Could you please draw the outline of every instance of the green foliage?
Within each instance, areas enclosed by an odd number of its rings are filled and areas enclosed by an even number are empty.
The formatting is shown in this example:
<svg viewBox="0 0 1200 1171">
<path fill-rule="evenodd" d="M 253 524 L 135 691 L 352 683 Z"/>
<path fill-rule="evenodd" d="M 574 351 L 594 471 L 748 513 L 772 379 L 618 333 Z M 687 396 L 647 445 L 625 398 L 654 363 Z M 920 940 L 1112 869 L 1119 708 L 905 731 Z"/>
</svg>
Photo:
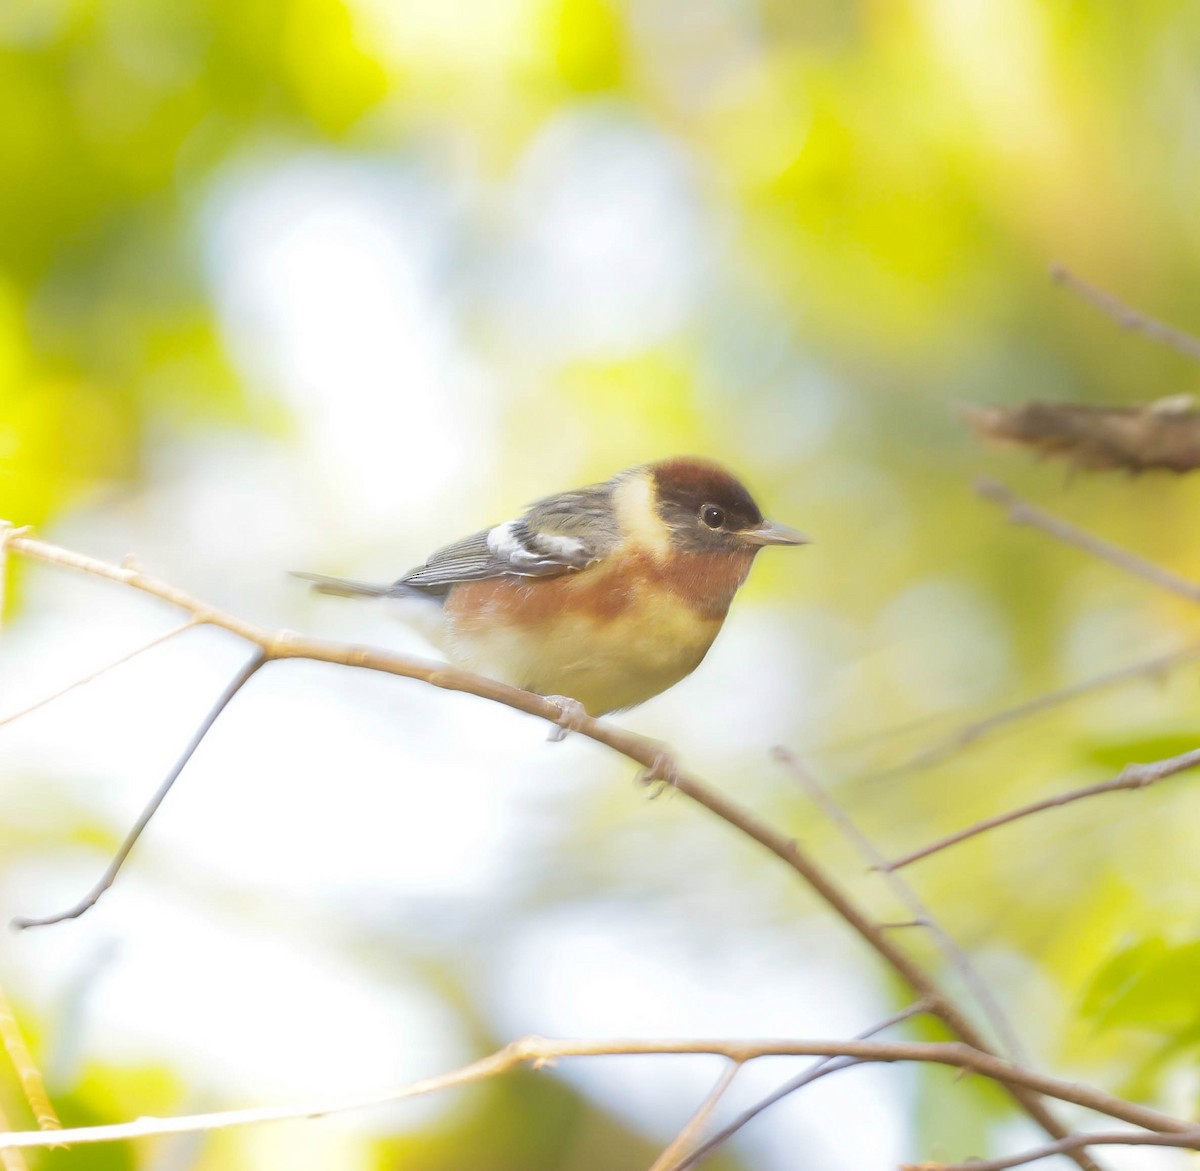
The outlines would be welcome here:
<svg viewBox="0 0 1200 1171">
<path fill-rule="evenodd" d="M 1200 984 L 1200 940 L 1171 945 L 1160 936 L 1148 935 L 1114 952 L 1096 973 L 1082 1003 L 1081 1014 L 1098 1029 L 1126 1037 L 1143 1033 L 1143 1043 L 1130 1046 L 1121 1092 L 1140 1100 L 1158 1093 L 1165 1075 L 1179 1062 L 1193 1063 L 1200 1044 L 1200 1004 L 1195 993 Z"/>
<path fill-rule="evenodd" d="M 192 250 L 189 221 L 208 174 L 248 144 L 272 136 L 342 141 L 387 92 L 383 70 L 362 44 L 348 7 L 339 0 L 272 0 L 251 4 L 187 0 L 165 6 L 140 0 L 112 0 L 106 3 L 62 5 L 41 24 L 27 13 L 28 35 L 0 42 L 0 135 L 6 143 L 5 181 L 0 187 L 0 514 L 19 523 L 42 523 L 99 485 L 135 482 L 141 472 L 147 430 L 158 420 L 247 419 L 240 387 L 230 374 Z"/>
<path fill-rule="evenodd" d="M 1200 940 L 1171 946 L 1161 936 L 1147 936 L 1115 952 L 1098 971 L 1084 999 L 1081 1011 L 1101 1028 L 1130 1028 L 1143 1029 L 1175 1039 L 1182 1035 L 1191 1036 L 1193 1044 L 1200 1041 L 1200 1006 L 1195 993 L 1200 984 Z"/>
<path fill-rule="evenodd" d="M 572 90 L 583 93 L 599 92 L 615 89 L 621 81 L 623 51 L 621 20 L 615 6 L 603 0 L 562 0 L 558 7 L 554 38 L 555 61 L 564 80 Z"/>
<path fill-rule="evenodd" d="M 650 1165 L 660 1148 L 597 1107 L 551 1072 L 518 1071 L 502 1080 L 492 1081 L 472 1092 L 468 1103 L 440 1125 L 418 1134 L 377 1144 L 375 1171 L 400 1171 L 417 1166 L 424 1171 L 460 1171 L 465 1152 L 470 1152 L 471 1171 L 558 1171 L 569 1166 L 573 1171 L 607 1171 L 614 1167 Z M 742 1164 L 721 1153 L 709 1162 L 715 1171 L 734 1171 Z"/>
</svg>

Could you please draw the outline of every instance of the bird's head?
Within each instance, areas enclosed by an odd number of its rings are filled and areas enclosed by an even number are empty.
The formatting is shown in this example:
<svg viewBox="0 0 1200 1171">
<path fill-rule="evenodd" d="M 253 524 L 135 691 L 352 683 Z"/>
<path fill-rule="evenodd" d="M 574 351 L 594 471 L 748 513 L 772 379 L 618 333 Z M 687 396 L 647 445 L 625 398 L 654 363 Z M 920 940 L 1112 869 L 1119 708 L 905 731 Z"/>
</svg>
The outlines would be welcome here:
<svg viewBox="0 0 1200 1171">
<path fill-rule="evenodd" d="M 765 545 L 795 546 L 808 543 L 810 538 L 793 528 L 766 520 L 746 488 L 730 473 L 716 463 L 695 457 L 677 457 L 648 465 L 641 471 L 648 476 L 657 519 L 669 532 L 671 547 L 682 552 L 716 552 L 752 554 Z"/>
</svg>

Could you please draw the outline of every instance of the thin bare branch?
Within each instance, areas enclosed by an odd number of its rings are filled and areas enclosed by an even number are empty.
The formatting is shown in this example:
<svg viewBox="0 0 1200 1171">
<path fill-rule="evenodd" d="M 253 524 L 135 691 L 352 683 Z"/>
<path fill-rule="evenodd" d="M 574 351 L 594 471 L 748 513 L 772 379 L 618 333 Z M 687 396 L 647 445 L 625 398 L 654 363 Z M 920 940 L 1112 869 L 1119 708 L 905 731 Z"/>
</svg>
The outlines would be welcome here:
<svg viewBox="0 0 1200 1171">
<path fill-rule="evenodd" d="M 24 535 L 7 540 L 12 553 L 104 578 L 144 592 L 185 610 L 199 622 L 221 627 L 258 646 L 266 659 L 303 658 L 416 679 L 440 688 L 475 695 L 559 725 L 563 713 L 555 701 L 454 667 L 380 650 L 300 636 L 290 632 L 271 631 L 224 612 L 182 590 L 129 565 L 118 567 Z M 888 936 L 795 841 L 691 774 L 676 767 L 664 768 L 664 751 L 661 743 L 583 714 L 571 722 L 575 731 L 627 757 L 655 776 L 668 775 L 675 789 L 770 852 L 802 879 L 837 915 L 871 947 L 962 1042 L 976 1050 L 987 1051 L 987 1043 L 970 1018 L 943 991 L 922 966 Z M 1070 1133 L 1034 1091 L 1016 1081 L 1005 1083 L 1015 1101 L 1053 1138 L 1064 1138 Z M 1084 1151 L 1072 1156 L 1084 1171 L 1096 1171 L 1097 1166 Z"/>
<path fill-rule="evenodd" d="M 112 885 L 125 861 L 188 762 L 218 717 L 244 685 L 268 660 L 266 652 L 259 648 L 225 689 L 209 711 L 167 776 L 145 806 L 96 885 L 80 900 L 68 909 L 48 916 L 15 918 L 11 924 L 18 929 L 45 926 L 76 918 L 87 912 Z"/>
<path fill-rule="evenodd" d="M 1003 1171 L 1088 1147 L 1109 1145 L 1166 1147 L 1195 1150 L 1200 1149 L 1200 1127 L 1194 1127 L 1188 1131 L 1173 1134 L 1151 1133 L 1140 1131 L 1123 1131 L 1074 1134 L 1057 1141 L 1018 1154 L 990 1159 L 973 1159 L 967 1162 L 950 1164 L 940 1163 L 923 1163 L 903 1166 L 900 1171 Z"/>
<path fill-rule="evenodd" d="M 860 1065 L 871 1064 L 863 1059 L 843 1056 L 826 1058 L 816 1061 L 803 1073 L 779 1088 L 770 1095 L 745 1111 L 732 1122 L 703 1143 L 682 1162 L 670 1167 L 667 1171 L 690 1171 L 704 1162 L 739 1131 L 761 1113 L 797 1091 L 829 1076 Z"/>
<path fill-rule="evenodd" d="M 994 733 L 1022 720 L 1041 714 L 1098 691 L 1123 684 L 1135 679 L 1160 676 L 1182 664 L 1200 657 L 1200 644 L 1193 644 L 1165 655 L 1157 656 L 1113 670 L 997 711 L 988 716 L 964 725 L 896 766 L 871 773 L 861 779 L 865 781 L 891 780 L 941 763 Z"/>
<path fill-rule="evenodd" d="M 1014 822 L 1052 808 L 1057 808 L 1091 797 L 1119 791 L 1134 791 L 1146 788 L 1163 780 L 1200 766 L 1200 749 L 1195 749 L 1160 761 L 1129 765 L 1117 777 L 1034 802 L 981 821 L 900 857 L 883 863 L 879 869 L 893 872 L 988 831 Z"/>
<path fill-rule="evenodd" d="M 975 481 L 978 495 L 1005 507 L 1011 523 L 1035 527 L 1063 542 L 1082 549 L 1137 577 L 1193 602 L 1200 602 L 1200 584 L 1194 583 L 1023 500 L 1002 484 L 986 478 Z"/>
<path fill-rule="evenodd" d="M 125 664 L 144 653 L 165 643 L 184 631 L 194 628 L 197 624 L 194 619 L 190 619 L 174 628 L 87 675 L 77 679 L 55 692 L 45 696 L 25 708 L 0 718 L 0 728 L 32 713 L 79 688 L 97 679 L 116 668 Z"/>
<path fill-rule="evenodd" d="M 1002 1050 L 1014 1060 L 1025 1062 L 1027 1058 L 1015 1029 L 987 985 L 968 957 L 939 923 L 931 911 L 907 882 L 888 868 L 887 859 L 808 768 L 786 748 L 776 747 L 774 757 L 786 767 L 844 837 L 860 854 L 871 868 L 882 873 L 896 897 L 914 916 L 914 922 L 927 929 L 950 964 L 956 971 L 975 999 L 996 1036 Z"/>
<path fill-rule="evenodd" d="M 1200 361 L 1200 338 L 1150 317 L 1132 308 L 1113 295 L 1084 280 L 1061 264 L 1054 264 L 1049 271 L 1052 280 L 1070 290 L 1103 312 L 1125 330 L 1140 333 L 1155 342 L 1166 346 L 1196 361 Z"/>
<path fill-rule="evenodd" d="M 730 1123 L 699 1146 L 681 1162 L 669 1168 L 669 1171 L 690 1171 L 755 1118 L 769 1108 L 790 1095 L 826 1076 L 861 1063 L 861 1059 L 846 1057 L 826 1057 L 817 1061 L 807 1069 L 746 1110 Z M 854 1040 L 867 1040 L 906 1020 L 929 1010 L 924 1003 L 918 1002 L 855 1036 Z"/>
<path fill-rule="evenodd" d="M 30 1109 L 40 1128 L 44 1130 L 61 1129 L 61 1124 L 48 1094 L 39 1068 L 34 1060 L 4 991 L 0 987 L 0 1040 L 14 1068 Z"/>
<path fill-rule="evenodd" d="M 957 1042 L 815 1041 L 696 1039 L 588 1041 L 529 1038 L 513 1042 L 500 1051 L 449 1073 L 428 1078 L 382 1093 L 318 1101 L 300 1105 L 255 1108 L 167 1118 L 142 1117 L 132 1122 L 64 1129 L 58 1132 L 33 1131 L 0 1133 L 0 1149 L 107 1142 L 319 1117 L 393 1103 L 478 1082 L 530 1063 L 536 1068 L 564 1059 L 591 1056 L 718 1055 L 740 1065 L 765 1056 L 845 1057 L 872 1063 L 919 1062 L 942 1065 L 977 1074 L 1008 1087 L 1019 1086 L 1032 1093 L 1080 1106 L 1117 1120 L 1165 1134 L 1192 1136 L 1196 1124 L 1123 1099 L 1091 1086 L 1042 1074 Z"/>
<path fill-rule="evenodd" d="M 712 1090 L 684 1127 L 663 1151 L 651 1166 L 650 1171 L 678 1171 L 676 1160 L 687 1151 L 730 1086 L 741 1068 L 740 1063 L 729 1063 Z"/>
</svg>

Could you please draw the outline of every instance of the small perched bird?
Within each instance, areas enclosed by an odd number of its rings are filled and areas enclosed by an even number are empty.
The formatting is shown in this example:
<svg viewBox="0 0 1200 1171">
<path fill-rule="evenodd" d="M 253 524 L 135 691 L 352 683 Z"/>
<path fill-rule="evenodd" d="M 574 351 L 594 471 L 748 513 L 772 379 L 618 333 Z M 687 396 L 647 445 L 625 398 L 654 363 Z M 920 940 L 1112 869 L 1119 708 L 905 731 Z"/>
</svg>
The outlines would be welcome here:
<svg viewBox="0 0 1200 1171">
<path fill-rule="evenodd" d="M 700 664 L 720 629 L 736 591 L 746 579 L 756 553 L 765 545 L 802 545 L 809 540 L 802 532 L 766 520 L 744 486 L 718 464 L 694 457 L 677 457 L 628 469 L 603 482 L 538 500 L 521 516 L 447 546 L 392 584 L 377 585 L 302 573 L 322 593 L 392 599 L 402 604 L 399 615 L 424 632 L 454 665 L 559 700 L 565 711 L 572 699 L 594 716 L 640 704 L 686 677 Z"/>
</svg>

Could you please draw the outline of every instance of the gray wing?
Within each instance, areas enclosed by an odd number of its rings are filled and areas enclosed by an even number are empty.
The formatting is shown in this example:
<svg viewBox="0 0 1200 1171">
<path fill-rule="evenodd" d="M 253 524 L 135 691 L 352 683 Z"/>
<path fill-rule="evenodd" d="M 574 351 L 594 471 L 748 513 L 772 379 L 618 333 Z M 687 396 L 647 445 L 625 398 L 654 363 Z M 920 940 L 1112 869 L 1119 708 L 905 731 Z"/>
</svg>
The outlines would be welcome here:
<svg viewBox="0 0 1200 1171">
<path fill-rule="evenodd" d="M 582 570 L 602 557 L 618 544 L 619 532 L 612 508 L 610 483 L 556 495 L 537 502 L 522 517 L 474 534 L 433 554 L 424 564 L 398 580 L 393 588 L 419 590 L 429 594 L 444 595 L 455 583 L 506 576 L 549 577 Z"/>
</svg>

